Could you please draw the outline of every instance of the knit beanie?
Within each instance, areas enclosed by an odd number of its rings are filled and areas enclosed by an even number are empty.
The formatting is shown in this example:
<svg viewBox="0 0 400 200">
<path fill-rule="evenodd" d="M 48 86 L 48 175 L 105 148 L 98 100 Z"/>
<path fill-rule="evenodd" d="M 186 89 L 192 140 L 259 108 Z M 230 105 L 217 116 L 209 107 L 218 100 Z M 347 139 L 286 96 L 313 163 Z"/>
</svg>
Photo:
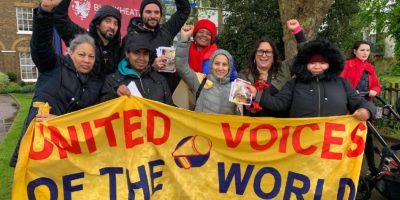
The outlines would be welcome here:
<svg viewBox="0 0 400 200">
<path fill-rule="evenodd" d="M 197 22 L 194 28 L 194 30 L 192 36 L 194 37 L 199 30 L 203 28 L 209 30 L 211 33 L 211 43 L 214 43 L 215 41 L 216 34 L 217 30 L 216 29 L 216 25 L 211 21 L 207 19 L 202 19 Z"/>
<path fill-rule="evenodd" d="M 148 4 L 155 4 L 159 7 L 160 11 L 160 16 L 162 16 L 162 6 L 160 2 L 158 1 L 160 0 L 142 0 L 142 2 L 140 8 L 140 15 L 142 18 L 144 9 Z"/>
</svg>

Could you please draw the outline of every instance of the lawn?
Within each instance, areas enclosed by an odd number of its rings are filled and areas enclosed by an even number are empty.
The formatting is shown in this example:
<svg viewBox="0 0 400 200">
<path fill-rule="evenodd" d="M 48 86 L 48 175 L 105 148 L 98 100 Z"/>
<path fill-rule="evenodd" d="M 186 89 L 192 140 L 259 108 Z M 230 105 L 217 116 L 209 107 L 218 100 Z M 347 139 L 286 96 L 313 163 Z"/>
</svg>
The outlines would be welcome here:
<svg viewBox="0 0 400 200">
<path fill-rule="evenodd" d="M 14 168 L 9 167 L 9 161 L 17 142 L 26 116 L 28 112 L 32 97 L 31 95 L 23 94 L 11 94 L 17 99 L 19 106 L 19 110 L 17 115 L 4 141 L 0 145 L 0 198 L 6 200 L 11 198 L 11 194 L 13 178 Z"/>
</svg>

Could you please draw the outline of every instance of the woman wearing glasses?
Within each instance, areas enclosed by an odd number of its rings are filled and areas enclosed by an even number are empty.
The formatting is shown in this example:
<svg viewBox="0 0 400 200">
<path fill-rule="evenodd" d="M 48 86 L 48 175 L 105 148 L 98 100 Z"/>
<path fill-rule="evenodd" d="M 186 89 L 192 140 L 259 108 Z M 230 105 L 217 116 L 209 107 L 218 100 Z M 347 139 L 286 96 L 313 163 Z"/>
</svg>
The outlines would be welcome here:
<svg viewBox="0 0 400 200">
<path fill-rule="evenodd" d="M 267 37 L 263 37 L 256 43 L 255 48 L 250 57 L 248 65 L 239 73 L 238 77 L 250 82 L 260 90 L 267 91 L 273 94 L 277 93 L 287 81 L 291 79 L 290 64 L 289 60 L 282 61 L 276 46 L 274 42 Z M 261 116 L 284 117 L 286 112 L 279 113 L 257 106 L 258 99 L 256 98 L 252 106 L 247 109 L 246 115 L 253 116 Z M 306 40 L 298 20 L 294 19 L 287 21 L 287 28 L 292 31 L 296 38 L 297 43 L 305 42 Z"/>
</svg>

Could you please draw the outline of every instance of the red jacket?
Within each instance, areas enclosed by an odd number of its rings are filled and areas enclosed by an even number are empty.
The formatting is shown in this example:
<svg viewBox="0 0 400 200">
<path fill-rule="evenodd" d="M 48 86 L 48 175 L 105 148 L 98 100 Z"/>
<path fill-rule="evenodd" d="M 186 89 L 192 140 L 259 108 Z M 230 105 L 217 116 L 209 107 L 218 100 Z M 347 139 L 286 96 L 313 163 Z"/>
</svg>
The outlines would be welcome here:
<svg viewBox="0 0 400 200">
<path fill-rule="evenodd" d="M 380 83 L 373 66 L 367 61 L 364 62 L 359 59 L 356 57 L 354 58 L 346 61 L 344 69 L 340 76 L 343 77 L 347 78 L 353 87 L 356 88 L 362 76 L 364 70 L 367 71 L 368 75 L 369 90 L 373 90 L 377 92 L 379 95 L 381 91 L 381 87 Z"/>
</svg>

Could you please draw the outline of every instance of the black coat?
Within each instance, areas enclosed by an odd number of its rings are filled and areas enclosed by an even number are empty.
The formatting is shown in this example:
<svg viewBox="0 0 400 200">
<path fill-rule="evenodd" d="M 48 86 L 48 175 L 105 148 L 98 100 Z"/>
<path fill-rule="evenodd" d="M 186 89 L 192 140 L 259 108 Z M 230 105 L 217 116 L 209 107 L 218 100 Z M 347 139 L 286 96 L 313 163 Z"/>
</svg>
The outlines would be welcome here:
<svg viewBox="0 0 400 200">
<path fill-rule="evenodd" d="M 40 15 L 36 9 L 34 15 L 33 32 L 31 42 L 31 49 L 32 59 L 39 71 L 39 76 L 36 85 L 35 95 L 32 101 L 38 101 L 49 102 L 52 108 L 51 111 L 52 114 L 59 115 L 74 111 L 93 105 L 97 102 L 103 84 L 101 80 L 94 76 L 92 72 L 86 74 L 82 74 L 77 72 L 71 59 L 69 56 L 64 57 L 55 53 L 52 45 L 53 23 L 53 17 L 52 13 L 47 13 Z"/>
<path fill-rule="evenodd" d="M 175 3 L 177 10 L 170 18 L 167 22 L 155 28 L 154 32 L 143 27 L 143 22 L 141 18 L 132 18 L 129 23 L 127 30 L 127 35 L 123 38 L 122 51 L 123 53 L 125 49 L 125 44 L 130 37 L 137 37 L 141 40 L 147 41 L 151 46 L 153 51 L 160 46 L 164 46 L 168 47 L 173 45 L 173 41 L 174 37 L 178 34 L 190 15 L 190 4 L 188 0 L 175 0 Z M 124 59 L 124 55 L 120 55 L 122 56 L 121 61 L 123 57 Z"/>
<path fill-rule="evenodd" d="M 166 80 L 164 76 L 157 72 L 153 70 L 149 67 L 148 69 L 139 76 L 133 75 L 123 75 L 118 71 L 114 73 L 107 76 L 103 87 L 101 97 L 101 101 L 106 101 L 112 99 L 119 97 L 118 96 L 116 91 L 120 85 L 124 85 L 128 86 L 130 82 L 134 81 L 138 89 L 143 97 L 152 100 L 157 101 L 171 105 L 173 105 L 172 96 Z"/>
<path fill-rule="evenodd" d="M 73 62 L 69 56 L 64 57 L 55 53 L 52 43 L 53 39 L 53 24 L 54 20 L 53 13 L 48 13 L 36 8 L 33 17 L 33 28 L 30 48 L 31 48 L 32 59 L 39 71 L 39 75 L 36 83 L 35 92 L 32 102 L 47 102 L 51 107 L 50 114 L 61 115 L 91 106 L 98 102 L 100 93 L 104 82 L 91 72 L 87 74 L 81 74 L 76 71 Z M 38 114 L 37 109 L 31 105 L 29 112 L 25 120 L 25 124 L 21 131 L 20 141 L 31 121 Z M 15 166 L 18 156 L 19 142 L 10 163 L 11 166 Z"/>
<path fill-rule="evenodd" d="M 54 9 L 55 21 L 55 27 L 57 32 L 68 47 L 72 39 L 78 34 L 87 33 L 94 38 L 96 46 L 96 63 L 93 72 L 97 75 L 103 79 L 108 75 L 116 71 L 119 62 L 120 56 L 120 47 L 121 37 L 120 33 L 121 21 L 121 16 L 120 11 L 110 6 L 104 6 L 96 13 L 91 22 L 89 26 L 89 32 L 85 29 L 72 22 L 68 15 L 68 10 L 71 0 L 64 0 Z M 96 25 L 107 16 L 112 16 L 116 17 L 119 22 L 119 28 L 117 33 L 114 38 L 110 41 L 108 45 L 104 45 L 102 41 L 98 35 Z"/>
<path fill-rule="evenodd" d="M 376 113 L 376 109 L 374 105 L 358 95 L 347 79 L 339 77 L 344 65 L 344 59 L 339 50 L 329 42 L 324 40 L 314 40 L 305 44 L 300 49 L 293 64 L 293 68 L 296 78 L 285 84 L 281 91 L 273 96 L 267 92 L 263 93 L 260 103 L 261 106 L 276 111 L 283 111 L 289 108 L 289 113 L 290 117 L 317 117 L 345 115 L 349 113 L 353 113 L 357 108 L 365 108 L 369 110 L 372 117 Z M 320 54 L 328 60 L 329 68 L 324 73 L 314 77 L 307 69 L 307 64 L 313 54 Z"/>
<path fill-rule="evenodd" d="M 311 117 L 336 116 L 352 113 L 359 108 L 365 108 L 369 110 L 372 115 L 376 112 L 376 108 L 370 103 L 356 93 L 356 92 L 347 79 L 339 77 L 329 80 L 319 77 L 315 77 L 314 79 L 308 82 L 302 82 L 296 79 L 291 80 L 283 87 L 281 91 L 273 96 L 268 93 L 264 93 L 260 102 L 261 106 L 276 111 L 284 111 L 289 108 L 289 116 L 294 118 Z"/>
<path fill-rule="evenodd" d="M 188 0 L 175 0 L 175 3 L 177 11 L 173 14 L 167 22 L 155 28 L 154 32 L 143 27 L 143 22 L 141 18 L 132 18 L 129 23 L 128 27 L 127 34 L 123 39 L 121 47 L 121 52 L 125 52 L 125 45 L 131 37 L 135 37 L 135 41 L 147 41 L 150 45 L 153 52 L 150 59 L 150 63 L 151 65 L 156 57 L 155 49 L 162 46 L 169 47 L 173 45 L 173 41 L 174 37 L 178 34 L 190 15 L 191 8 Z M 180 79 L 176 73 L 161 73 L 167 80 L 169 88 L 173 92 L 179 83 Z M 125 57 L 124 53 L 121 53 L 120 61 Z"/>
</svg>

